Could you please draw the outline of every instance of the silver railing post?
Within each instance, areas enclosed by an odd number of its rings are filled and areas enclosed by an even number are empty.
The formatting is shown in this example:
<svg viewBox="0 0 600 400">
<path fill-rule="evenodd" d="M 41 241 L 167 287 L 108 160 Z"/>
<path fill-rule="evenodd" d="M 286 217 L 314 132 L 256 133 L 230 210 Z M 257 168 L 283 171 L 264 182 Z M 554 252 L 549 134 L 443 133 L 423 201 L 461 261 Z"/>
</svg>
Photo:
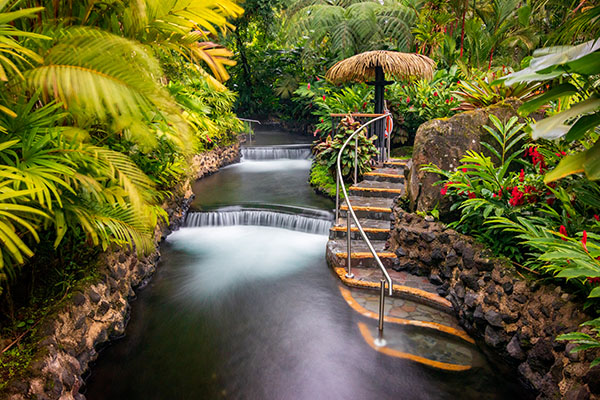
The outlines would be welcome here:
<svg viewBox="0 0 600 400">
<path fill-rule="evenodd" d="M 378 332 L 378 338 L 373 343 L 378 347 L 382 347 L 386 345 L 386 341 L 383 337 L 384 318 L 385 304 L 385 288 L 386 280 L 381 278 L 380 283 L 380 288 L 379 309 Z"/>
<path fill-rule="evenodd" d="M 335 217 L 335 225 L 339 225 L 339 219 L 338 221 L 340 209 L 340 179 L 337 173 L 336 175 L 336 196 Z"/>
<path fill-rule="evenodd" d="M 354 278 L 354 274 L 352 273 L 351 266 L 351 260 L 352 262 L 351 255 L 351 216 L 350 212 L 348 212 L 347 217 L 347 272 L 345 276 L 350 279 Z"/>
<path fill-rule="evenodd" d="M 356 136 L 354 140 L 355 140 L 355 145 L 354 164 L 354 182 L 355 186 L 357 184 L 358 172 L 358 140 L 357 140 L 359 135 Z"/>
</svg>

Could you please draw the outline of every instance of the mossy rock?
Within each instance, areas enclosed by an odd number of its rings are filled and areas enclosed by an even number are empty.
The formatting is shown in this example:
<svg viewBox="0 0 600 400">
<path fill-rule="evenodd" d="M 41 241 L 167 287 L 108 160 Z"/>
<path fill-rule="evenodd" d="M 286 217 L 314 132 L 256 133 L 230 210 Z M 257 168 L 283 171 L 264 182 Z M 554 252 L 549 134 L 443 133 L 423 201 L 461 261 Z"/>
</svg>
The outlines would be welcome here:
<svg viewBox="0 0 600 400">
<path fill-rule="evenodd" d="M 502 102 L 488 107 L 457 114 L 449 118 L 437 119 L 426 122 L 418 128 L 415 139 L 411 168 L 407 186 L 407 192 L 412 210 L 421 211 L 430 211 L 437 206 L 442 214 L 448 212 L 450 207 L 450 201 L 440 194 L 440 187 L 433 184 L 441 179 L 439 175 L 419 170 L 422 165 L 432 163 L 445 170 L 455 170 L 460 164 L 460 160 L 468 150 L 490 154 L 481 144 L 482 141 L 492 144 L 493 140 L 483 126 L 492 126 L 489 116 L 494 115 L 504 122 L 517 114 L 517 110 L 522 102 L 516 99 L 508 99 Z"/>
</svg>

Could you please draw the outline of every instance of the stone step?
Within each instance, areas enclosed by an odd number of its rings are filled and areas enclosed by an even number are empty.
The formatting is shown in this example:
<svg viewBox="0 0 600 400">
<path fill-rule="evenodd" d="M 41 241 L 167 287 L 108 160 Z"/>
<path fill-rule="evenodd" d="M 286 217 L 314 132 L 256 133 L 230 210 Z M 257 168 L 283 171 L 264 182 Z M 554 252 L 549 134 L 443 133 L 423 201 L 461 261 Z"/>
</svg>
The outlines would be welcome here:
<svg viewBox="0 0 600 400">
<path fill-rule="evenodd" d="M 385 162 L 384 163 L 384 167 L 391 168 L 405 168 L 410 160 L 411 159 L 398 159 L 392 158 Z"/>
<path fill-rule="evenodd" d="M 377 219 L 389 221 L 391 217 L 392 207 L 394 203 L 393 199 L 389 198 L 366 197 L 362 196 L 350 196 L 349 198 L 355 213 L 357 217 L 362 218 Z M 340 206 L 340 217 L 346 217 L 348 208 L 345 199 Z"/>
<path fill-rule="evenodd" d="M 404 183 L 405 178 L 402 170 L 397 169 L 393 168 L 380 168 L 373 171 L 364 174 L 363 176 L 365 180 L 370 181 L 380 181 L 396 183 Z"/>
<path fill-rule="evenodd" d="M 378 268 L 377 262 L 370 251 L 367 245 L 361 240 L 353 240 L 351 246 L 352 267 Z M 327 253 L 330 258 L 333 265 L 338 266 L 345 267 L 347 259 L 347 243 L 345 239 L 334 239 L 328 241 L 327 248 Z M 386 241 L 370 241 L 382 263 L 386 268 L 390 268 L 396 265 L 398 261 L 395 253 L 389 252 L 385 249 Z"/>
<path fill-rule="evenodd" d="M 359 218 L 360 223 L 369 240 L 387 240 L 389 236 L 391 224 L 391 221 L 389 221 L 374 219 Z M 343 238 L 347 236 L 347 218 L 340 218 L 339 223 L 330 229 L 330 239 Z M 362 237 L 353 220 L 351 226 L 351 238 L 354 240 L 362 240 Z"/>
<path fill-rule="evenodd" d="M 349 190 L 349 194 L 353 196 L 394 198 L 403 194 L 404 194 L 404 185 L 400 183 L 383 182 L 375 181 L 362 181 L 357 184 L 350 187 Z"/>
<path fill-rule="evenodd" d="M 452 338 L 442 334 L 424 334 L 423 329 L 413 329 L 412 327 L 393 325 L 388 324 L 384 329 L 383 337 L 386 342 L 384 346 L 377 346 L 375 340 L 378 336 L 377 323 L 368 324 L 359 321 L 358 328 L 363 338 L 372 349 L 387 356 L 408 360 L 436 369 L 452 372 L 461 372 L 484 366 L 485 361 L 479 353 L 477 347 L 458 338 Z"/>
<path fill-rule="evenodd" d="M 391 297 L 386 297 L 384 305 L 384 325 L 389 324 L 393 324 L 418 328 L 440 332 L 449 336 L 459 338 L 469 343 L 476 343 L 464 330 L 453 315 L 434 307 L 407 299 Z M 377 320 L 379 316 L 379 293 L 363 289 L 340 287 L 339 288 L 342 295 L 350 307 L 360 314 L 368 318 Z"/>
</svg>

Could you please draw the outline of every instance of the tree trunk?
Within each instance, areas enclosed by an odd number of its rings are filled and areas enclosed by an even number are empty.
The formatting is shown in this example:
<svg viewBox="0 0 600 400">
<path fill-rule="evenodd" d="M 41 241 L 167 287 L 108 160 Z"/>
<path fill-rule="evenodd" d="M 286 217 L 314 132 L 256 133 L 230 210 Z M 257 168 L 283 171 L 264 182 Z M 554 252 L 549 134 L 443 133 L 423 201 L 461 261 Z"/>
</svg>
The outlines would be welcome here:
<svg viewBox="0 0 600 400">
<path fill-rule="evenodd" d="M 467 10 L 467 6 L 465 6 L 462 17 L 461 32 L 460 51 L 460 56 L 461 60 L 463 56 L 464 44 L 465 26 L 465 22 Z"/>
<path fill-rule="evenodd" d="M 244 81 L 248 90 L 252 87 L 251 74 L 250 67 L 246 55 L 246 50 L 245 45 L 241 37 L 240 33 L 241 27 L 238 27 L 235 31 L 236 42 L 238 49 L 242 66 L 243 78 Z"/>
</svg>

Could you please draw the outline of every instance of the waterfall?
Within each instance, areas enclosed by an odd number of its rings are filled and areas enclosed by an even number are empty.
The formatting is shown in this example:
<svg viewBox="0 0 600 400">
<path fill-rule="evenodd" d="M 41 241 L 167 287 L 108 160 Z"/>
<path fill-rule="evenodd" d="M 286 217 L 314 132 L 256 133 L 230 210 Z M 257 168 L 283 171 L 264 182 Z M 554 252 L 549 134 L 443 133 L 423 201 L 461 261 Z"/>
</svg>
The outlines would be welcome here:
<svg viewBox="0 0 600 400">
<path fill-rule="evenodd" d="M 241 150 L 242 156 L 244 160 L 264 161 L 268 160 L 287 159 L 307 159 L 311 156 L 310 145 L 305 145 L 285 145 L 279 146 L 257 147 L 243 147 Z"/>
<path fill-rule="evenodd" d="M 191 212 L 186 216 L 185 227 L 218 226 L 249 225 L 274 227 L 303 232 L 315 234 L 327 235 L 332 224 L 331 220 L 296 214 L 291 214 L 267 210 L 245 209 L 244 210 L 228 211 L 198 212 Z"/>
</svg>

